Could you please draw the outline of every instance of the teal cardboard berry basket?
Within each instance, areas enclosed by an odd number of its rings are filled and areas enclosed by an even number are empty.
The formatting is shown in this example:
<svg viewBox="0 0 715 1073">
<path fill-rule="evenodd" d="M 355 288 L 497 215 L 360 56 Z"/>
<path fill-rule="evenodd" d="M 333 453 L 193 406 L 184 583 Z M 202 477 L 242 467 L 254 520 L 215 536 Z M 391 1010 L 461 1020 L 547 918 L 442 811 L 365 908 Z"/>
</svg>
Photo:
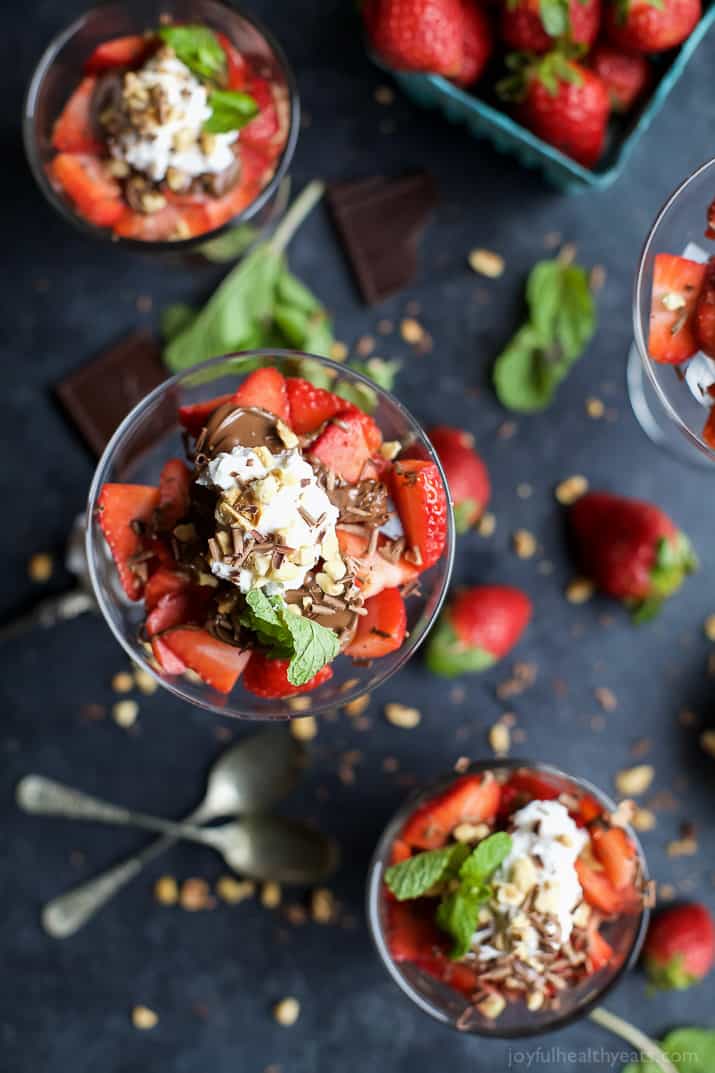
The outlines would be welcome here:
<svg viewBox="0 0 715 1073">
<path fill-rule="evenodd" d="M 503 110 L 459 88 L 441 76 L 412 74 L 396 71 L 391 72 L 399 86 L 418 106 L 442 112 L 449 122 L 465 124 L 472 136 L 489 140 L 498 151 L 514 156 L 525 167 L 540 170 L 550 183 L 564 192 L 573 193 L 591 189 L 604 189 L 611 185 L 621 174 L 634 147 L 655 118 L 669 93 L 683 73 L 691 56 L 715 23 L 715 0 L 711 0 L 695 30 L 672 58 L 658 64 L 657 84 L 639 110 L 622 124 L 615 122 L 610 125 L 607 146 L 602 159 L 594 169 L 585 168 L 534 135 L 517 123 Z"/>
</svg>

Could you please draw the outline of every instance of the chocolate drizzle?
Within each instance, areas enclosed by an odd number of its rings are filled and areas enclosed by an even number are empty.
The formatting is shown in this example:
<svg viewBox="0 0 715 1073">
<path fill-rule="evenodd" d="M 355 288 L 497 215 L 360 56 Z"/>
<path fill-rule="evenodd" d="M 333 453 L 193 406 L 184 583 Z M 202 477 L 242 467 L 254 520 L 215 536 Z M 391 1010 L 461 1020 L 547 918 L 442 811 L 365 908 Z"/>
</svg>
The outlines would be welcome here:
<svg viewBox="0 0 715 1073">
<path fill-rule="evenodd" d="M 233 448 L 239 446 L 251 448 L 265 446 L 273 453 L 285 450 L 284 444 L 278 434 L 276 417 L 265 410 L 255 407 L 238 407 L 235 402 L 229 401 L 218 407 L 211 416 L 196 445 L 196 452 L 212 457 L 220 453 L 230 453 Z"/>
</svg>

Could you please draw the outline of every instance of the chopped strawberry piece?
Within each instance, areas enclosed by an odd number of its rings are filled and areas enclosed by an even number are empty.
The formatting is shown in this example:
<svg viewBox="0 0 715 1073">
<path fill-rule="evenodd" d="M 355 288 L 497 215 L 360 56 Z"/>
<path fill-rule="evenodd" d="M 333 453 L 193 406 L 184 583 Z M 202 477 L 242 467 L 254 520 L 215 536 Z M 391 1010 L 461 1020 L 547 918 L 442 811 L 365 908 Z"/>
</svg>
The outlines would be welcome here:
<svg viewBox="0 0 715 1073">
<path fill-rule="evenodd" d="M 462 822 L 477 823 L 492 820 L 498 811 L 501 787 L 493 778 L 486 779 L 479 775 L 466 775 L 456 780 L 446 791 L 419 807 L 408 820 L 399 837 L 409 845 L 421 849 L 434 849 L 443 846 L 447 841 L 453 829 Z"/>
<path fill-rule="evenodd" d="M 594 830 L 592 836 L 592 846 L 595 857 L 601 863 L 608 878 L 615 888 L 620 891 L 633 884 L 636 876 L 636 848 L 624 830 L 618 827 L 611 828 Z"/>
<path fill-rule="evenodd" d="M 439 949 L 442 939 L 434 921 L 434 906 L 427 901 L 421 902 L 395 902 L 389 904 L 387 914 L 387 944 L 393 958 L 397 963 L 408 961 L 416 962 L 431 957 Z"/>
<path fill-rule="evenodd" d="M 92 155 L 63 152 L 55 156 L 48 166 L 51 177 L 72 202 L 79 213 L 89 222 L 99 227 L 111 227 L 117 222 L 126 210 L 122 199 L 119 185 L 109 173 L 103 163 Z"/>
<path fill-rule="evenodd" d="M 589 924 L 588 933 L 588 954 L 591 964 L 591 968 L 594 973 L 607 966 L 611 963 L 614 956 L 614 950 L 602 935 L 598 929 L 598 921 L 594 920 Z"/>
<path fill-rule="evenodd" d="M 434 958 L 434 973 L 448 985 L 466 996 L 470 996 L 479 989 L 480 978 L 476 972 L 465 965 L 451 961 L 447 958 Z"/>
<path fill-rule="evenodd" d="M 191 228 L 193 232 L 200 233 L 217 229 L 240 214 L 253 202 L 260 191 L 261 187 L 258 181 L 251 180 L 243 171 L 239 182 L 222 197 L 207 199 L 196 213 L 196 221 Z"/>
<path fill-rule="evenodd" d="M 273 162 L 275 157 L 267 146 L 252 145 L 244 142 L 241 137 L 238 151 L 241 167 L 240 185 L 253 193 L 253 197 L 266 185 L 273 173 Z"/>
<path fill-rule="evenodd" d="M 141 35 L 127 35 L 108 40 L 100 44 L 85 63 L 85 70 L 89 73 L 96 73 L 123 67 L 137 67 L 154 46 L 151 40 Z"/>
<path fill-rule="evenodd" d="M 352 406 L 348 407 L 344 406 L 342 414 L 354 416 L 361 423 L 363 434 L 369 450 L 371 454 L 375 454 L 381 446 L 383 441 L 382 433 L 373 418 L 363 411 Z M 339 413 L 338 418 L 342 417 Z"/>
<path fill-rule="evenodd" d="M 113 230 L 120 237 L 149 242 L 167 241 L 178 234 L 180 223 L 188 214 L 188 209 L 183 211 L 175 205 L 169 204 L 164 208 L 154 214 L 143 214 L 124 206 L 122 212 L 114 223 Z M 201 233 L 200 229 L 196 230 L 189 225 L 188 229 L 191 234 Z"/>
<path fill-rule="evenodd" d="M 523 769 L 517 769 L 510 777 L 506 785 L 522 796 L 526 797 L 531 800 L 554 800 L 563 792 L 568 789 L 568 784 L 554 776 Z"/>
<path fill-rule="evenodd" d="M 574 862 L 579 881 L 583 890 L 584 897 L 587 903 L 607 916 L 611 916 L 623 911 L 626 900 L 623 893 L 615 887 L 604 871 L 599 871 L 589 865 L 581 856 Z"/>
<path fill-rule="evenodd" d="M 590 795 L 584 795 L 579 801 L 577 815 L 574 817 L 579 825 L 589 825 L 603 814 L 603 808 L 597 800 Z"/>
<path fill-rule="evenodd" d="M 396 839 L 391 847 L 390 862 L 392 864 L 399 863 L 409 858 L 412 854 L 410 846 L 400 839 Z"/>
<path fill-rule="evenodd" d="M 711 258 L 707 266 L 703 286 L 697 304 L 695 315 L 695 333 L 698 346 L 708 357 L 715 359 L 715 258 Z"/>
<path fill-rule="evenodd" d="M 79 84 L 68 100 L 54 125 L 52 136 L 52 146 L 60 152 L 88 154 L 101 154 L 102 146 L 95 132 L 92 121 L 92 97 L 96 84 L 96 78 L 86 76 Z"/>
<path fill-rule="evenodd" d="M 291 426 L 296 435 L 304 435 L 312 432 L 346 408 L 345 400 L 330 392 L 316 386 L 302 378 L 287 378 L 286 383 L 290 412 Z"/>
<path fill-rule="evenodd" d="M 408 543 L 413 549 L 417 549 L 421 558 L 420 567 L 425 570 L 434 565 L 443 553 L 447 536 L 448 499 L 437 467 L 434 463 L 411 459 L 395 462 L 388 476 L 388 484 L 403 526 Z"/>
<path fill-rule="evenodd" d="M 191 585 L 190 579 L 184 575 L 166 566 L 160 566 L 149 578 L 146 584 L 144 593 L 145 605 L 147 612 L 152 611 L 159 603 L 162 598 L 183 591 Z"/>
<path fill-rule="evenodd" d="M 260 145 L 271 140 L 278 134 L 280 126 L 278 113 L 271 84 L 268 80 L 253 75 L 247 79 L 243 88 L 256 102 L 259 108 L 259 113 L 241 131 L 240 140 L 248 144 L 256 144 Z"/>
<path fill-rule="evenodd" d="M 155 659 L 162 670 L 169 674 L 178 675 L 187 670 L 187 665 L 177 656 L 172 652 L 170 648 L 166 645 L 161 636 L 156 636 L 152 637 L 151 642 L 152 652 Z"/>
<path fill-rule="evenodd" d="M 231 393 L 199 403 L 180 407 L 178 413 L 179 421 L 182 427 L 193 437 L 198 436 L 212 414 L 216 409 L 232 399 Z"/>
<path fill-rule="evenodd" d="M 244 91 L 249 71 L 247 63 L 241 54 L 224 33 L 215 33 L 226 56 L 227 72 L 227 88 L 236 91 Z"/>
<path fill-rule="evenodd" d="M 145 632 L 149 638 L 175 627 L 187 624 L 191 619 L 192 600 L 189 592 L 185 590 L 166 595 L 160 598 L 157 604 L 147 616 L 144 626 Z"/>
<path fill-rule="evenodd" d="M 659 363 L 678 364 L 693 356 L 697 352 L 699 344 L 695 334 L 695 310 L 705 277 L 707 266 L 684 258 L 668 254 L 659 254 L 655 256 L 648 347 L 650 357 Z"/>
<path fill-rule="evenodd" d="M 311 446 L 309 452 L 310 456 L 321 462 L 329 469 L 347 481 L 353 483 L 359 480 L 371 453 L 365 438 L 362 419 L 354 413 L 344 413 L 333 419 Z"/>
<path fill-rule="evenodd" d="M 252 653 L 248 650 L 243 650 L 219 640 L 203 629 L 187 626 L 181 626 L 170 630 L 161 634 L 161 641 L 179 660 L 201 677 L 203 681 L 222 693 L 229 693 L 249 661 Z"/>
<path fill-rule="evenodd" d="M 155 488 L 141 485 L 109 483 L 104 485 L 99 496 L 96 511 L 97 519 L 114 559 L 123 589 L 131 601 L 142 597 L 144 584 L 138 575 L 132 570 L 131 559 L 144 550 L 144 543 L 140 532 L 135 531 L 149 522 L 158 504 L 160 492 Z"/>
<path fill-rule="evenodd" d="M 159 502 L 157 514 L 159 530 L 171 531 L 187 513 L 189 506 L 189 495 L 191 483 L 191 474 L 185 463 L 179 459 L 170 459 L 164 466 L 161 472 L 159 480 Z"/>
<path fill-rule="evenodd" d="M 377 548 L 372 554 L 368 555 L 368 540 L 356 533 L 350 533 L 338 527 L 337 534 L 340 548 L 343 555 L 348 555 L 358 561 L 357 577 L 360 583 L 362 596 L 367 600 L 386 589 L 394 589 L 407 584 L 419 575 L 419 570 L 403 556 L 396 561 L 383 557 L 380 550 L 389 544 L 386 538 L 380 537 Z"/>
<path fill-rule="evenodd" d="M 249 374 L 234 395 L 234 401 L 239 405 L 246 407 L 259 407 L 275 415 L 286 423 L 290 423 L 290 415 L 285 378 L 274 368 L 261 368 Z"/>
<path fill-rule="evenodd" d="M 360 617 L 355 635 L 345 652 L 354 659 L 368 660 L 382 657 L 400 648 L 405 638 L 407 623 L 405 602 L 397 588 L 388 588 L 367 600 L 365 604 L 367 615 Z"/>
<path fill-rule="evenodd" d="M 244 679 L 243 684 L 247 691 L 264 698 L 282 698 L 310 692 L 332 678 L 333 672 L 329 665 L 324 666 L 310 681 L 299 687 L 290 683 L 287 676 L 289 661 L 282 659 L 272 659 L 259 651 L 254 651 Z"/>
</svg>

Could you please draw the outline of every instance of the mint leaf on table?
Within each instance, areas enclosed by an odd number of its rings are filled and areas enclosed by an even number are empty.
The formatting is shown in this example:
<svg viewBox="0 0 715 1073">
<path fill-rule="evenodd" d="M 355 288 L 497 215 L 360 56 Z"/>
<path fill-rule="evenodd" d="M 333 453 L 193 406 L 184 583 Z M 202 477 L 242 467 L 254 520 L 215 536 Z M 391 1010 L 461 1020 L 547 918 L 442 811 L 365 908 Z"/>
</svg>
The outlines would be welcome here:
<svg viewBox="0 0 715 1073">
<path fill-rule="evenodd" d="M 463 891 L 460 887 L 443 898 L 437 910 L 436 924 L 444 931 L 452 937 L 453 941 L 450 957 L 455 960 L 464 957 L 471 947 L 472 939 L 477 926 L 479 910 L 486 900 L 483 896 Z"/>
<path fill-rule="evenodd" d="M 339 653 L 339 641 L 336 633 L 318 623 L 291 612 L 281 596 L 268 596 L 259 589 L 248 593 L 246 597 L 248 612 L 241 617 L 242 625 L 256 633 L 259 640 L 275 658 L 288 658 L 290 662 L 287 673 L 288 679 L 293 685 L 303 685 L 310 681 L 325 665 L 333 661 Z"/>
<path fill-rule="evenodd" d="M 208 104 L 211 109 L 211 114 L 203 125 L 203 131 L 214 134 L 223 133 L 239 130 L 246 125 L 258 114 L 259 108 L 255 99 L 248 94 L 243 92 L 230 90 L 212 90 L 208 97 Z"/>
<path fill-rule="evenodd" d="M 418 898 L 425 894 L 437 883 L 457 870 L 468 853 L 468 847 L 460 843 L 453 844 L 439 849 L 421 852 L 388 868 L 385 873 L 385 883 L 399 901 Z"/>
<path fill-rule="evenodd" d="M 158 36 L 176 52 L 176 57 L 195 73 L 209 80 L 218 80 L 224 75 L 226 68 L 226 55 L 215 33 L 205 26 L 188 24 L 159 27 Z"/>
<path fill-rule="evenodd" d="M 366 361 L 352 360 L 347 367 L 353 369 L 373 381 L 376 385 L 384 390 L 392 390 L 397 373 L 402 365 L 400 361 L 389 361 L 379 358 L 371 358 Z M 377 393 L 363 383 L 344 380 L 339 380 L 333 392 L 369 414 L 373 414 L 377 408 L 378 402 Z"/>
<path fill-rule="evenodd" d="M 196 315 L 196 309 L 184 303 L 175 303 L 162 310 L 160 320 L 160 329 L 164 340 L 168 342 L 188 327 Z"/>
<path fill-rule="evenodd" d="M 512 846 L 512 838 L 505 832 L 495 832 L 480 842 L 462 864 L 459 873 L 459 879 L 469 884 L 482 884 L 486 882 L 511 852 Z"/>
<path fill-rule="evenodd" d="M 680 1073 L 712 1073 L 715 1069 L 715 1030 L 692 1027 L 683 1027 L 672 1031 L 660 1042 L 659 1046 Z M 652 1060 L 646 1059 L 639 1062 L 630 1063 L 622 1069 L 622 1073 L 661 1073 L 661 1068 Z"/>
</svg>

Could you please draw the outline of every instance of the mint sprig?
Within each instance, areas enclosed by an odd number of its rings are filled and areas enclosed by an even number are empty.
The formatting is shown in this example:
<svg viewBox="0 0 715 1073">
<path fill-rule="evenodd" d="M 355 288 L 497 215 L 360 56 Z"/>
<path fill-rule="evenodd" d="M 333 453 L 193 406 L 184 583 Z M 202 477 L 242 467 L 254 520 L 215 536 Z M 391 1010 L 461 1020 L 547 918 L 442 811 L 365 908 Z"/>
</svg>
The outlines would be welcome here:
<svg viewBox="0 0 715 1073">
<path fill-rule="evenodd" d="M 456 873 L 470 851 L 467 845 L 459 843 L 455 843 L 443 848 L 420 853 L 388 868 L 385 873 L 385 883 L 399 901 L 409 900 L 421 897 L 437 884 Z"/>
<path fill-rule="evenodd" d="M 287 675 L 289 682 L 298 686 L 306 684 L 327 664 L 333 661 L 339 653 L 339 641 L 336 633 L 314 621 L 291 612 L 281 596 L 268 596 L 258 588 L 248 593 L 246 597 L 246 610 L 241 619 L 241 624 L 255 633 L 261 645 L 266 647 L 273 658 L 290 659 Z"/>
<path fill-rule="evenodd" d="M 226 70 L 226 55 L 215 33 L 205 26 L 188 24 L 163 26 L 158 29 L 158 36 L 176 52 L 177 58 L 196 74 L 208 80 L 217 81 L 222 79 Z"/>
<path fill-rule="evenodd" d="M 208 104 L 211 109 L 211 114 L 203 125 L 203 130 L 207 133 L 219 134 L 239 130 L 245 126 L 258 114 L 259 108 L 257 103 L 253 97 L 246 93 L 238 91 L 217 89 L 210 92 L 208 98 Z"/>
</svg>

